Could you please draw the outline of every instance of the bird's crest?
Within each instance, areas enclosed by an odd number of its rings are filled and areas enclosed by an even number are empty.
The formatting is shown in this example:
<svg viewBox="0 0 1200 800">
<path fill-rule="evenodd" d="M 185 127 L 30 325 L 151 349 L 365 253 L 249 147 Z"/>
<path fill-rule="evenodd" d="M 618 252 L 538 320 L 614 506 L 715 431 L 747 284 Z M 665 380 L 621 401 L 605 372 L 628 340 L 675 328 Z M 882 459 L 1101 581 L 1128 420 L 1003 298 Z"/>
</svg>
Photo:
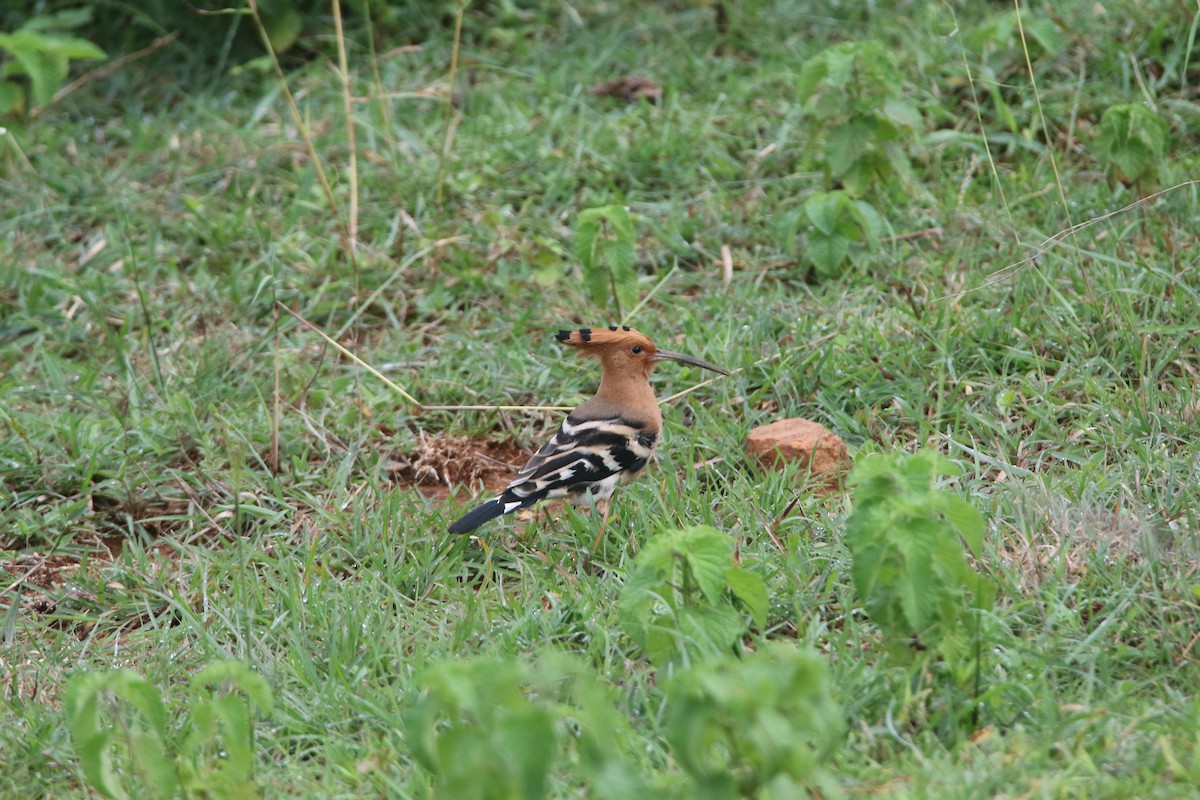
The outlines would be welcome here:
<svg viewBox="0 0 1200 800">
<path fill-rule="evenodd" d="M 653 342 L 644 334 L 630 327 L 612 325 L 606 328 L 584 328 L 569 330 L 560 330 L 555 337 L 563 344 L 579 348 L 585 352 L 602 350 L 611 348 L 640 347 L 639 353 L 654 354 L 657 349 Z"/>
</svg>

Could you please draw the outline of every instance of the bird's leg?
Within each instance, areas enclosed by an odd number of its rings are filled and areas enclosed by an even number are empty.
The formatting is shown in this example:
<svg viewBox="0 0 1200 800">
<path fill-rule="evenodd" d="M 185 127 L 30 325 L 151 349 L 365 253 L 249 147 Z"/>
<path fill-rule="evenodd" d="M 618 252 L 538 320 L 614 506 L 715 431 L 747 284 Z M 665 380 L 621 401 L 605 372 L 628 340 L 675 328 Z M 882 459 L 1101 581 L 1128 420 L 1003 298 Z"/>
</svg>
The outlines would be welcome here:
<svg viewBox="0 0 1200 800">
<path fill-rule="evenodd" d="M 596 500 L 596 505 L 601 514 L 601 523 L 599 531 L 592 548 L 590 555 L 594 556 L 604 536 L 607 522 L 610 510 L 610 499 Z"/>
</svg>

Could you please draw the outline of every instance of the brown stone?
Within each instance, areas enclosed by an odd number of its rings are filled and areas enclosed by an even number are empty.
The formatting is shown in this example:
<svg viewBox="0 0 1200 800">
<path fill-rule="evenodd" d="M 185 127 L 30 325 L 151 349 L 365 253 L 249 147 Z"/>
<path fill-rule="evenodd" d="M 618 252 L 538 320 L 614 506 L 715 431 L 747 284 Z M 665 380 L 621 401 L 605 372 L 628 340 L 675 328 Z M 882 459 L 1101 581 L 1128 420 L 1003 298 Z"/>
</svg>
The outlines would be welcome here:
<svg viewBox="0 0 1200 800">
<path fill-rule="evenodd" d="M 767 466 L 779 466 L 787 462 L 797 462 L 804 467 L 808 467 L 813 475 L 827 475 L 831 478 L 835 478 L 850 467 L 852 463 L 843 440 L 820 424 L 801 418 L 788 418 L 752 429 L 746 437 L 746 451 Z"/>
</svg>

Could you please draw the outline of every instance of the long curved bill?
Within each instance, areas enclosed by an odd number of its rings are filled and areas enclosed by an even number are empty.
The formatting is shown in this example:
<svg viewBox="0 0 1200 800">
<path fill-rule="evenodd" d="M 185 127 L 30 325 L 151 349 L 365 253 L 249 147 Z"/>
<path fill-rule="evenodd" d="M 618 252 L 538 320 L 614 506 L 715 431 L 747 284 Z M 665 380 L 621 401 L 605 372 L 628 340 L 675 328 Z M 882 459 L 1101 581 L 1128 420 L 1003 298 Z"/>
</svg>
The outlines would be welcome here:
<svg viewBox="0 0 1200 800">
<path fill-rule="evenodd" d="M 691 356 L 686 355 L 663 350 L 659 350 L 651 357 L 655 361 L 669 360 L 698 367 L 715 372 L 722 375 L 729 376 L 729 372 L 712 364 Z"/>
</svg>

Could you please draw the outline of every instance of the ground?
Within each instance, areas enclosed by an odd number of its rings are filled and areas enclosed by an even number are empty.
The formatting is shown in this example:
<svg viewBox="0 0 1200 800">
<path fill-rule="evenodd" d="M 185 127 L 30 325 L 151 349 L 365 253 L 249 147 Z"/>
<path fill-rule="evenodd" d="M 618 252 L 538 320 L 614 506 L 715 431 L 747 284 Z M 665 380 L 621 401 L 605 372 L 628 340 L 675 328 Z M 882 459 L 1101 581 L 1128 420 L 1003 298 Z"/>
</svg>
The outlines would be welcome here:
<svg viewBox="0 0 1200 800">
<path fill-rule="evenodd" d="M 1165 2 L 1002 6 L 984 3 L 734 4 L 723 31 L 705 4 L 493 4 L 468 10 L 453 76 L 454 15 L 414 35 L 380 22 L 372 48 L 360 21 L 348 17 L 348 93 L 325 21 L 284 60 L 295 116 L 268 61 L 222 70 L 176 43 L 81 86 L 0 136 L 0 501 L 2 797 L 97 797 L 65 695 L 72 680 L 129 668 L 164 702 L 166 764 L 182 765 L 211 693 L 188 683 L 208 664 L 229 659 L 264 681 L 274 700 L 255 712 L 250 784 L 263 796 L 483 797 L 519 784 L 503 770 L 529 756 L 542 788 L 504 796 L 696 796 L 697 764 L 721 763 L 738 782 L 721 796 L 783 796 L 790 786 L 813 797 L 1200 797 L 1199 633 L 1200 309 L 1196 7 Z M 935 488 L 981 514 L 984 545 L 966 559 L 995 597 L 989 606 L 964 589 L 937 612 L 964 615 L 960 634 L 922 652 L 928 630 L 899 641 L 867 613 L 845 532 L 857 504 L 850 491 L 829 493 L 795 466 L 762 471 L 743 452 L 752 427 L 798 415 L 843 436 L 854 459 L 932 449 L 957 465 Z M 728 379 L 665 363 L 652 378 L 664 405 L 665 441 L 643 478 L 618 490 L 607 534 L 594 555 L 595 515 L 560 507 L 451 538 L 445 526 L 506 481 L 598 383 L 597 365 L 565 354 L 553 337 L 560 327 L 630 323 L 664 346 L 731 369 Z M 619 303 L 621 272 L 586 273 L 575 245 L 580 211 L 615 206 L 629 209 L 636 304 Z M 699 609 L 678 659 L 628 611 L 646 586 Z M 720 532 L 729 556 L 698 534 L 681 580 L 651 581 L 655 541 L 704 525 Z M 678 734 L 681 710 L 726 721 L 735 743 L 693 759 Z M 719 696 L 758 679 L 762 663 L 796 679 L 790 705 L 766 690 Z M 117 780 L 137 797 L 145 793 L 114 734 Z M 637 91 L 591 91 L 626 75 L 644 78 Z M 701 634 L 731 631 L 736 645 L 711 652 Z M 606 258 L 631 244 L 606 230 Z M 787 758 L 752 758 L 778 744 Z"/>
</svg>

